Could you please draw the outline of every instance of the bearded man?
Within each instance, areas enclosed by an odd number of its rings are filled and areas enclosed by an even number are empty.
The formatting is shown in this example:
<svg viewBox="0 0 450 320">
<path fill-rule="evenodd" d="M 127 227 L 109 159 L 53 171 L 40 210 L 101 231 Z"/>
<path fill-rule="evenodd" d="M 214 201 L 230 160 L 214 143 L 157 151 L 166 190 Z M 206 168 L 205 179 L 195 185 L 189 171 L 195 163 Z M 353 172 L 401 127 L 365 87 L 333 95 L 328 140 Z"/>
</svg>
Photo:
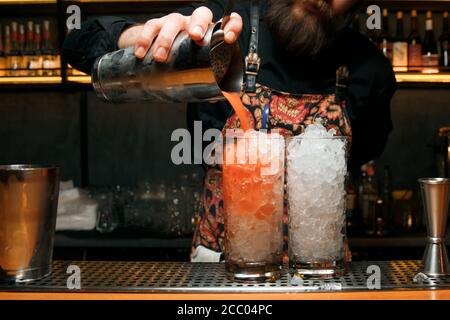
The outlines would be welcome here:
<svg viewBox="0 0 450 320">
<path fill-rule="evenodd" d="M 245 81 L 241 99 L 256 129 L 279 129 L 285 136 L 302 134 L 306 126 L 321 118 L 324 126 L 335 129 L 338 135 L 347 136 L 352 142 L 349 164 L 353 169 L 379 156 L 385 147 L 391 129 L 390 102 L 396 88 L 395 77 L 389 62 L 367 38 L 348 27 L 359 5 L 359 0 L 255 0 L 239 2 L 224 29 L 226 43 L 238 42 L 243 53 L 243 60 L 247 58 Z M 157 61 L 164 63 L 174 40 L 180 31 L 187 31 L 193 40 L 202 40 L 209 24 L 222 18 L 227 4 L 226 0 L 209 0 L 203 3 L 184 7 L 174 13 L 139 24 L 123 18 L 103 17 L 83 23 L 81 30 L 71 31 L 64 45 L 63 54 L 73 67 L 89 73 L 96 58 L 108 52 L 134 45 L 136 58 L 143 58 L 153 45 L 152 53 Z M 224 208 L 222 196 L 222 174 L 220 168 L 205 166 L 204 191 L 192 248 L 192 261 L 217 261 L 223 251 L 224 229 Z M 203 131 L 210 128 L 227 129 L 240 127 L 239 120 L 226 102 L 191 104 L 187 108 L 188 124 L 192 129 L 194 121 L 202 121 Z"/>
</svg>

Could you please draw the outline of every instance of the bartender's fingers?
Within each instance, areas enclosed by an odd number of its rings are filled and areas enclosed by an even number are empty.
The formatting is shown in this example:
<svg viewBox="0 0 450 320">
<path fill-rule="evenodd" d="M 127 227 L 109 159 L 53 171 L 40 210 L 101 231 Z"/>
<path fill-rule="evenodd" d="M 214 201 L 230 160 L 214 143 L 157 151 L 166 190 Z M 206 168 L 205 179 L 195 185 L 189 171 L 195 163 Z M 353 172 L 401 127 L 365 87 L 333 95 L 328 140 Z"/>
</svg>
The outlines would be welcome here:
<svg viewBox="0 0 450 320">
<path fill-rule="evenodd" d="M 243 23 L 242 19 L 240 15 L 234 12 L 230 15 L 230 20 L 228 21 L 224 27 L 225 41 L 226 42 L 230 44 L 235 42 L 238 38 L 243 28 Z"/>
<path fill-rule="evenodd" d="M 190 36 L 193 40 L 201 40 L 204 36 L 209 25 L 212 21 L 213 17 L 213 12 L 208 8 L 203 6 L 196 9 L 191 15 L 188 28 L 188 32 Z"/>
<path fill-rule="evenodd" d="M 144 24 L 143 28 L 141 33 L 136 40 L 135 45 L 135 56 L 140 59 L 144 58 L 148 51 L 151 46 L 154 39 L 158 34 L 162 26 L 162 19 L 151 19 Z"/>
<path fill-rule="evenodd" d="M 165 62 L 168 56 L 168 54 L 176 37 L 180 31 L 186 29 L 187 23 L 188 18 L 178 13 L 174 13 L 169 15 L 164 18 L 164 22 L 160 30 L 157 38 L 154 45 L 153 54 L 154 59 L 159 62 Z"/>
</svg>

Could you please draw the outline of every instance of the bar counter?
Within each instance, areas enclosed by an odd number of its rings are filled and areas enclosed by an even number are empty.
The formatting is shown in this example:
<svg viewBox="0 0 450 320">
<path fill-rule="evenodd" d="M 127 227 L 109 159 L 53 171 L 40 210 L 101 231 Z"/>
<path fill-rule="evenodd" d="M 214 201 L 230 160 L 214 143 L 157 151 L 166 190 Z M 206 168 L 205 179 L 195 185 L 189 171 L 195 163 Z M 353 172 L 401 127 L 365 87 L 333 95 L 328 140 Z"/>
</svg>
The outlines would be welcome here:
<svg viewBox="0 0 450 320">
<path fill-rule="evenodd" d="M 52 275 L 44 279 L 24 284 L 0 284 L 0 300 L 19 299 L 50 299 L 55 300 L 64 299 L 87 300 L 105 299 L 174 300 L 269 300 L 360 299 L 364 300 L 389 299 L 441 299 L 450 300 L 450 277 L 414 279 L 420 269 L 420 261 L 388 261 L 354 262 L 349 264 L 347 273 L 343 278 L 336 280 L 316 281 L 306 280 L 298 282 L 285 275 L 279 280 L 273 283 L 255 284 L 244 284 L 229 282 L 225 276 L 224 264 L 175 262 L 116 262 L 94 261 L 54 261 Z M 79 266 L 81 289 L 68 289 L 68 280 L 73 274 L 67 271 L 69 266 Z M 381 276 L 378 289 L 369 290 L 368 283 L 374 285 L 372 270 L 379 268 Z"/>
</svg>

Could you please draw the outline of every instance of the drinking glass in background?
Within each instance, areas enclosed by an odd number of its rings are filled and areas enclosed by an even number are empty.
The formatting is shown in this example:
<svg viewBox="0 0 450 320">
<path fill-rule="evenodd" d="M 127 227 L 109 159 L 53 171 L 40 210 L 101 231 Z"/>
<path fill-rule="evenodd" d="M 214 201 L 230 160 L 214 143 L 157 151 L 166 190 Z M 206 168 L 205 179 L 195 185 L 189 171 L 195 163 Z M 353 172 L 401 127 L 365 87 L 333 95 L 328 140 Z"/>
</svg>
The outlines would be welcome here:
<svg viewBox="0 0 450 320">
<path fill-rule="evenodd" d="M 335 278 L 343 275 L 345 268 L 345 259 L 344 244 L 346 235 L 345 222 L 345 185 L 347 173 L 347 137 L 334 136 L 327 132 L 322 125 L 313 125 L 317 127 L 309 135 L 307 127 L 305 136 L 289 138 L 287 142 L 287 193 L 289 216 L 289 261 L 291 274 L 304 278 L 317 279 Z"/>
<path fill-rule="evenodd" d="M 226 270 L 229 280 L 240 282 L 254 282 L 273 281 L 281 277 L 283 242 L 283 231 L 282 226 L 284 191 L 284 138 L 277 134 L 269 134 L 253 131 L 247 131 L 244 135 L 235 139 L 226 139 L 223 166 L 223 193 L 225 213 L 225 254 Z"/>
<path fill-rule="evenodd" d="M 113 193 L 107 190 L 97 191 L 91 191 L 91 197 L 96 200 L 98 204 L 97 213 L 97 222 L 96 229 L 99 233 L 103 234 L 107 234 L 111 233 L 116 230 L 119 224 L 119 219 L 114 208 L 114 200 Z"/>
<path fill-rule="evenodd" d="M 123 209 L 123 216 L 120 223 L 120 229 L 128 234 L 137 235 L 137 234 L 152 237 L 174 238 L 179 237 L 191 237 L 193 232 L 194 224 L 194 218 L 199 206 L 202 181 L 199 175 L 195 173 L 179 175 L 176 180 L 172 181 L 163 180 L 159 181 L 142 181 L 137 188 L 135 192 L 135 197 L 129 199 L 124 202 Z"/>
</svg>

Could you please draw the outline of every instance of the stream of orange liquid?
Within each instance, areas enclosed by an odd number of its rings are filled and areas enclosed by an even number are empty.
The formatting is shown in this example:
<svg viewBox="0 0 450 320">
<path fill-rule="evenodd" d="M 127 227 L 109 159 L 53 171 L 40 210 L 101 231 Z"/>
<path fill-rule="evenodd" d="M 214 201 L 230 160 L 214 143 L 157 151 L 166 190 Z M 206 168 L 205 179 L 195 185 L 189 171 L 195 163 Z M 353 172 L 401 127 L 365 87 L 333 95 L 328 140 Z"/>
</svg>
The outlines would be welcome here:
<svg viewBox="0 0 450 320">
<path fill-rule="evenodd" d="M 222 92 L 225 97 L 229 102 L 236 113 L 240 121 L 242 129 L 245 131 L 250 130 L 251 128 L 249 117 L 247 115 L 246 110 L 241 100 L 240 95 L 239 93 L 233 92 L 228 92 L 222 91 Z"/>
</svg>

